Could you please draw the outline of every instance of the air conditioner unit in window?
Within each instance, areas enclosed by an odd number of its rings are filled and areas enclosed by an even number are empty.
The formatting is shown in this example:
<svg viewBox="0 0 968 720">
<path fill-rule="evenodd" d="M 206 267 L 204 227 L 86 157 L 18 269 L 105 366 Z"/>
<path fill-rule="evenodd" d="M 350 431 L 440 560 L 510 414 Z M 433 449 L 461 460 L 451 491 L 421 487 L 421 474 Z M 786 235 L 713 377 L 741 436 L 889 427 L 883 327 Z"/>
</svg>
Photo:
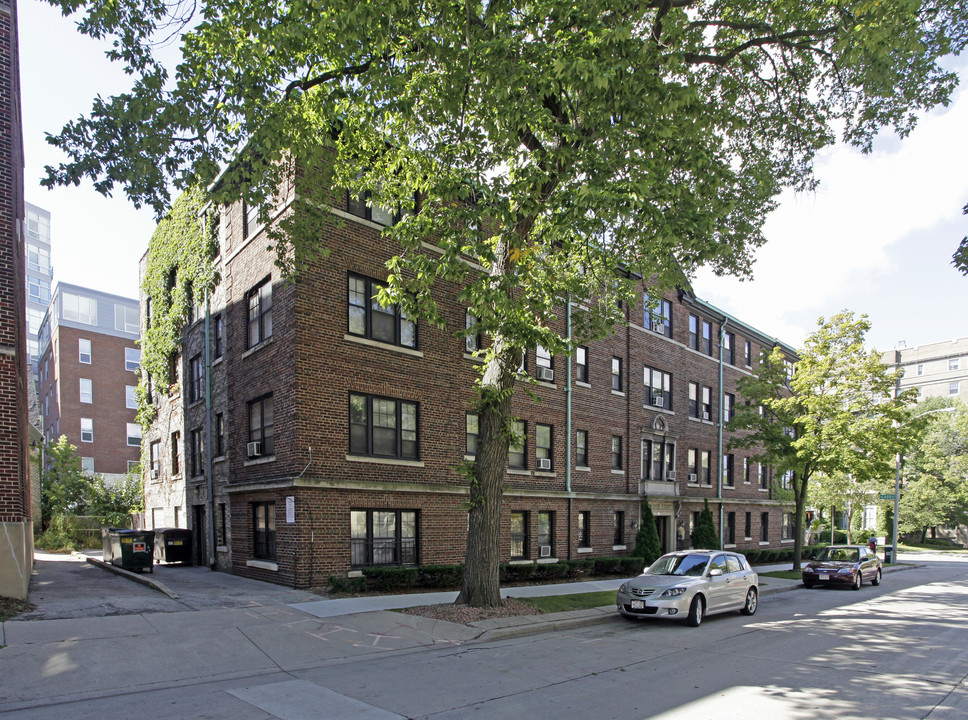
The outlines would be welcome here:
<svg viewBox="0 0 968 720">
<path fill-rule="evenodd" d="M 542 470 L 551 470 L 551 459 L 547 458 L 539 458 L 538 461 L 538 468 Z"/>
<path fill-rule="evenodd" d="M 259 457 L 261 454 L 261 442 L 248 442 L 247 445 L 247 454 L 250 458 L 253 457 Z"/>
<path fill-rule="evenodd" d="M 666 480 L 670 481 L 674 481 L 675 479 L 676 474 L 675 470 L 667 470 L 666 475 Z"/>
<path fill-rule="evenodd" d="M 540 545 L 539 548 L 539 554 L 541 558 L 546 558 L 551 557 L 551 549 L 552 549 L 550 545 Z"/>
<path fill-rule="evenodd" d="M 159 470 L 155 468 L 152 468 L 150 474 L 151 478 L 156 480 L 159 476 Z"/>
<path fill-rule="evenodd" d="M 654 332 L 663 333 L 665 332 L 665 327 L 663 321 L 659 320 L 652 320 L 651 328 Z"/>
<path fill-rule="evenodd" d="M 553 369 L 545 367 L 538 367 L 538 379 L 542 381 L 549 382 L 553 382 L 554 378 L 554 373 Z"/>
<path fill-rule="evenodd" d="M 696 483 L 698 481 L 697 474 L 695 473 L 689 473 L 688 476 L 688 482 L 692 483 Z"/>
<path fill-rule="evenodd" d="M 652 391 L 651 398 L 651 405 L 658 407 L 664 407 L 664 398 L 661 392 L 657 391 Z"/>
<path fill-rule="evenodd" d="M 707 421 L 710 420 L 710 413 L 706 411 L 705 410 L 702 414 L 702 419 Z"/>
</svg>

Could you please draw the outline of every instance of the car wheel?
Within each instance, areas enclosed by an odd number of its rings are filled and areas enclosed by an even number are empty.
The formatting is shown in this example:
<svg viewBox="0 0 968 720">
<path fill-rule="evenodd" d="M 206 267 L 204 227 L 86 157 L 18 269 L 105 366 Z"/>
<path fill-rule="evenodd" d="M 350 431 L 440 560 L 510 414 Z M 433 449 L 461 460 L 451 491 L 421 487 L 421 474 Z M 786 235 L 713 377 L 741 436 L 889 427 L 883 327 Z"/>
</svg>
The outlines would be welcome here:
<svg viewBox="0 0 968 720">
<path fill-rule="evenodd" d="M 861 589 L 862 585 L 862 572 L 858 571 L 854 578 L 853 585 L 852 583 L 851 589 L 856 591 Z"/>
<path fill-rule="evenodd" d="M 751 616 L 756 612 L 758 601 L 757 589 L 751 587 L 748 591 L 744 606 L 740 612 L 744 615 Z"/>
<path fill-rule="evenodd" d="M 879 567 L 876 571 L 875 575 L 871 582 L 873 586 L 877 586 L 881 583 L 882 572 Z"/>
<path fill-rule="evenodd" d="M 687 616 L 686 624 L 692 627 L 699 627 L 703 619 L 705 607 L 703 598 L 697 594 L 694 598 L 691 604 L 688 617 Z"/>
<path fill-rule="evenodd" d="M 814 587 L 814 583 L 808 581 L 804 581 L 803 584 L 804 588 L 808 589 L 812 589 Z"/>
</svg>

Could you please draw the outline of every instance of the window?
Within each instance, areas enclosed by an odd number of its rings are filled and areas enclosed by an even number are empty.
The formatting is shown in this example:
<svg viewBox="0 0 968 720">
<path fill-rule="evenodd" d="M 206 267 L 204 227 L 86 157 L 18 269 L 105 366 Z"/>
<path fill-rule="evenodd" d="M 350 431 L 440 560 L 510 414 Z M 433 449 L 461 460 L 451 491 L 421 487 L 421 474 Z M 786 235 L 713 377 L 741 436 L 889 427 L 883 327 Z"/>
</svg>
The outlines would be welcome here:
<svg viewBox="0 0 968 720">
<path fill-rule="evenodd" d="M 272 336 L 272 285 L 268 277 L 261 284 L 250 290 L 247 296 L 248 313 L 247 318 L 247 347 L 252 348 Z"/>
<path fill-rule="evenodd" d="M 26 307 L 26 314 L 28 333 L 32 335 L 38 335 L 44 316 L 44 312 L 34 308 Z"/>
<path fill-rule="evenodd" d="M 255 559 L 275 560 L 276 554 L 275 502 L 258 502 L 252 504 L 253 510 L 253 555 Z"/>
<path fill-rule="evenodd" d="M 699 318 L 693 315 L 689 315 L 689 347 L 694 350 L 699 350 Z"/>
<path fill-rule="evenodd" d="M 141 425 L 137 423 L 126 423 L 126 442 L 128 446 L 140 447 L 142 435 Z"/>
<path fill-rule="evenodd" d="M 412 348 L 417 347 L 417 329 L 416 322 L 410 319 L 395 304 L 384 308 L 377 299 L 377 295 L 383 284 L 365 277 L 351 274 L 348 277 L 348 330 L 350 334 L 386 343 Z"/>
<path fill-rule="evenodd" d="M 149 447 L 150 471 L 150 477 L 153 479 L 157 479 L 160 475 L 160 454 L 161 450 L 160 445 L 160 441 L 153 441 Z"/>
<path fill-rule="evenodd" d="M 725 544 L 731 545 L 735 545 L 736 541 L 736 512 L 726 512 Z"/>
<path fill-rule="evenodd" d="M 134 460 L 128 460 L 126 463 L 127 473 L 131 474 L 132 473 L 136 474 L 140 474 L 140 461 Z"/>
<path fill-rule="evenodd" d="M 27 267 L 32 271 L 50 275 L 50 253 L 49 249 L 29 242 L 27 244 Z"/>
<path fill-rule="evenodd" d="M 465 311 L 465 350 L 469 355 L 481 349 L 481 336 L 476 330 L 479 319 L 469 311 Z"/>
<path fill-rule="evenodd" d="M 125 305 L 119 303 L 115 303 L 115 329 L 118 331 L 137 334 L 140 330 L 140 323 L 138 307 Z"/>
<path fill-rule="evenodd" d="M 587 430 L 576 430 L 576 466 L 581 467 L 588 467 L 588 455 L 587 450 L 588 438 L 588 434 Z"/>
<path fill-rule="evenodd" d="M 577 515 L 578 526 L 577 531 L 578 539 L 578 547 L 587 548 L 591 548 L 591 530 L 590 525 L 591 519 L 591 515 L 590 511 L 580 511 Z"/>
<path fill-rule="evenodd" d="M 202 475 L 204 471 L 204 455 L 205 451 L 204 444 L 204 436 L 201 428 L 197 428 L 190 431 L 190 473 L 192 477 Z"/>
<path fill-rule="evenodd" d="M 355 197 L 348 194 L 347 208 L 349 213 L 381 225 L 390 226 L 400 221 L 403 215 L 400 211 L 370 203 L 371 193 L 367 191 L 363 194 Z"/>
<path fill-rule="evenodd" d="M 769 542 L 769 512 L 761 512 L 760 542 Z"/>
<path fill-rule="evenodd" d="M 793 475 L 793 470 L 786 470 L 781 477 L 781 487 L 784 489 L 790 489 L 792 485 Z"/>
<path fill-rule="evenodd" d="M 688 482 L 693 483 L 698 483 L 699 476 L 698 457 L 699 450 L 691 447 L 687 452 L 687 466 L 689 475 Z"/>
<path fill-rule="evenodd" d="M 959 393 L 960 384 L 959 381 L 954 381 L 949 383 L 949 387 L 948 394 L 951 395 L 958 395 Z"/>
<path fill-rule="evenodd" d="M 538 515 L 537 540 L 539 548 L 539 556 L 544 557 L 550 557 L 554 554 L 553 545 L 553 534 L 552 530 L 554 525 L 553 518 L 553 512 L 547 511 L 540 511 Z"/>
<path fill-rule="evenodd" d="M 260 217 L 260 207 L 243 201 L 243 236 L 248 237 L 255 234 L 261 229 L 262 225 Z"/>
<path fill-rule="evenodd" d="M 960 369 L 960 358 L 950 358 L 948 361 L 948 371 L 956 371 Z"/>
<path fill-rule="evenodd" d="M 645 405 L 672 410 L 672 375 L 668 373 L 647 366 L 644 367 L 643 380 L 645 388 Z"/>
<path fill-rule="evenodd" d="M 752 461 L 748 458 L 743 457 L 743 470 L 744 484 L 750 484 L 751 480 L 751 469 Z"/>
<path fill-rule="evenodd" d="M 613 356 L 611 366 L 612 390 L 620 392 L 622 391 L 622 359 L 618 357 Z"/>
<path fill-rule="evenodd" d="M 526 425 L 524 421 L 516 420 L 511 423 L 511 429 L 514 436 L 510 443 L 508 458 L 508 463 L 509 467 L 519 469 L 525 468 L 526 460 L 526 450 L 527 444 Z"/>
<path fill-rule="evenodd" d="M 257 455 L 270 456 L 274 455 L 274 428 L 273 399 L 271 394 L 249 402 L 248 407 L 249 422 L 248 443 L 259 443 L 258 453 L 247 453 L 247 457 L 252 457 Z"/>
<path fill-rule="evenodd" d="M 580 345 L 576 350 L 576 381 L 581 382 L 588 383 L 588 348 Z"/>
<path fill-rule="evenodd" d="M 97 325 L 97 302 L 94 298 L 63 292 L 61 295 L 62 310 L 64 319 L 86 324 L 91 325 Z"/>
<path fill-rule="evenodd" d="M 699 418 L 699 404 L 698 400 L 699 394 L 699 387 L 697 383 L 690 382 L 688 385 L 689 409 L 689 416 L 693 418 Z"/>
<path fill-rule="evenodd" d="M 722 466 L 723 484 L 728 487 L 735 487 L 734 468 L 734 454 L 724 454 L 722 460 Z"/>
<path fill-rule="evenodd" d="M 215 416 L 215 457 L 220 457 L 224 456 L 225 447 L 224 428 L 224 417 L 223 413 L 217 413 Z"/>
<path fill-rule="evenodd" d="M 466 413 L 465 420 L 465 454 L 469 456 L 476 456 L 478 448 L 479 430 L 479 419 L 477 413 Z"/>
<path fill-rule="evenodd" d="M 919 376 L 923 376 L 924 372 L 924 364 L 918 364 L 917 367 L 917 375 Z"/>
<path fill-rule="evenodd" d="M 748 540 L 752 537 L 752 512 L 746 512 L 745 515 L 744 534 L 744 538 Z"/>
<path fill-rule="evenodd" d="M 92 364 L 92 349 L 91 340 L 87 339 L 79 338 L 78 342 L 79 346 L 79 362 L 83 364 Z"/>
<path fill-rule="evenodd" d="M 140 350 L 137 348 L 129 348 L 125 348 L 125 370 L 128 371 L 137 372 L 140 367 Z"/>
<path fill-rule="evenodd" d="M 700 452 L 700 480 L 702 484 L 711 485 L 711 455 L 710 451 L 704 450 Z"/>
<path fill-rule="evenodd" d="M 702 386 L 701 401 L 702 419 L 708 421 L 712 420 L 712 388 L 706 386 Z"/>
<path fill-rule="evenodd" d="M 767 468 L 765 464 L 761 462 L 762 463 L 758 463 L 758 484 L 759 488 L 764 489 L 768 489 L 769 477 Z"/>
<path fill-rule="evenodd" d="M 672 336 L 672 308 L 671 304 L 668 300 L 661 298 L 656 301 L 654 309 L 650 307 L 650 301 L 647 294 L 643 297 L 644 309 L 644 327 L 648 329 L 671 338 Z"/>
<path fill-rule="evenodd" d="M 613 545 L 619 546 L 625 544 L 625 515 L 624 511 L 615 511 L 613 515 Z"/>
<path fill-rule="evenodd" d="M 181 471 L 180 464 L 180 444 L 181 440 L 180 436 L 180 432 L 176 431 L 171 434 L 171 459 L 172 475 L 179 475 Z"/>
<path fill-rule="evenodd" d="M 731 421 L 734 417 L 735 409 L 735 395 L 731 393 L 724 393 L 724 405 L 723 409 L 724 417 L 724 421 L 727 422 Z"/>
<path fill-rule="evenodd" d="M 701 321 L 701 328 L 702 332 L 700 350 L 707 355 L 712 355 L 711 330 L 711 324 L 706 321 Z"/>
<path fill-rule="evenodd" d="M 613 435 L 611 439 L 611 468 L 614 470 L 621 470 L 623 466 L 622 437 Z"/>
<path fill-rule="evenodd" d="M 26 284 L 28 300 L 35 303 L 47 305 L 50 301 L 50 283 L 48 280 L 28 275 L 26 278 Z"/>
<path fill-rule="evenodd" d="M 553 429 L 551 425 L 537 423 L 535 427 L 535 443 L 537 466 L 538 470 L 552 470 L 553 466 Z"/>
<path fill-rule="evenodd" d="M 125 386 L 125 407 L 129 409 L 137 409 L 136 386 Z"/>
<path fill-rule="evenodd" d="M 744 344 L 744 363 L 747 368 L 752 367 L 752 345 L 751 341 L 746 340 Z"/>
<path fill-rule="evenodd" d="M 414 511 L 396 510 L 352 510 L 350 514 L 351 534 L 351 563 L 353 567 L 360 567 L 376 565 L 415 565 L 418 561 L 417 513 Z"/>
<path fill-rule="evenodd" d="M 203 382 L 204 380 L 203 367 L 201 355 L 196 355 L 189 360 L 189 375 L 188 398 L 189 402 L 195 402 L 201 400 L 203 395 Z"/>
<path fill-rule="evenodd" d="M 785 512 L 782 516 L 781 527 L 781 539 L 786 540 L 790 540 L 794 538 L 793 519 L 793 514 L 789 512 Z"/>
<path fill-rule="evenodd" d="M 83 474 L 89 475 L 93 475 L 95 471 L 94 464 L 94 457 L 81 457 L 81 470 Z"/>
<path fill-rule="evenodd" d="M 90 443 L 94 441 L 93 432 L 93 420 L 90 418 L 80 418 L 81 434 L 81 441 Z"/>
<path fill-rule="evenodd" d="M 79 383 L 80 403 L 93 403 L 93 397 L 92 380 L 87 378 L 80 378 Z"/>
<path fill-rule="evenodd" d="M 226 503 L 218 503 L 217 508 L 216 533 L 216 541 L 218 546 L 227 546 L 227 536 L 226 532 L 227 522 Z"/>
<path fill-rule="evenodd" d="M 212 318 L 213 328 L 213 355 L 215 359 L 222 357 L 224 350 L 224 322 L 222 314 L 217 314 Z"/>
<path fill-rule="evenodd" d="M 723 334 L 723 350 L 724 362 L 734 366 L 735 363 L 735 356 L 734 352 L 735 342 L 735 335 L 727 332 Z"/>
<path fill-rule="evenodd" d="M 417 404 L 394 399 L 351 393 L 349 397 L 350 405 L 350 454 L 416 460 L 418 455 Z"/>
<path fill-rule="evenodd" d="M 539 345 L 536 348 L 536 363 L 535 361 L 538 379 L 546 379 L 546 373 L 542 373 L 542 369 L 549 370 L 553 370 L 553 359 L 551 353 L 547 349 Z M 549 382 L 553 376 L 547 377 Z"/>
<path fill-rule="evenodd" d="M 510 514 L 510 555 L 512 559 L 525 559 L 528 555 L 528 538 L 527 534 L 528 520 L 528 513 L 512 511 Z"/>
<path fill-rule="evenodd" d="M 643 440 L 642 455 L 643 465 L 642 474 L 644 478 L 656 481 L 667 480 L 671 481 L 675 479 L 675 442 L 658 439 L 653 440 Z"/>
</svg>

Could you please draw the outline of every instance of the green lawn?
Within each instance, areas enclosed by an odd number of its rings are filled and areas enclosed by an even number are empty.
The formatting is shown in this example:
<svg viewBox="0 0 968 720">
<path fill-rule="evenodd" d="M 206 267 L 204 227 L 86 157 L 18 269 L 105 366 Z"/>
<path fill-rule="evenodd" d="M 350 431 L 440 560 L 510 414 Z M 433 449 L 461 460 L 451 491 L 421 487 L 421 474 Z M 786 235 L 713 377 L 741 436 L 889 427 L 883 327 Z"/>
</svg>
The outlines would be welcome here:
<svg viewBox="0 0 968 720">
<path fill-rule="evenodd" d="M 942 541 L 928 541 L 924 544 L 909 542 L 898 542 L 898 548 L 899 552 L 933 551 L 936 552 L 947 552 L 963 554 L 968 553 L 968 549 L 952 545 Z"/>
<path fill-rule="evenodd" d="M 515 598 L 534 607 L 542 613 L 550 613 L 593 608 L 615 604 L 616 591 L 601 591 L 595 592 L 541 597 L 523 598 Z"/>
<path fill-rule="evenodd" d="M 787 571 L 758 572 L 759 576 L 771 577 L 784 579 L 801 580 L 801 572 L 789 570 Z"/>
</svg>

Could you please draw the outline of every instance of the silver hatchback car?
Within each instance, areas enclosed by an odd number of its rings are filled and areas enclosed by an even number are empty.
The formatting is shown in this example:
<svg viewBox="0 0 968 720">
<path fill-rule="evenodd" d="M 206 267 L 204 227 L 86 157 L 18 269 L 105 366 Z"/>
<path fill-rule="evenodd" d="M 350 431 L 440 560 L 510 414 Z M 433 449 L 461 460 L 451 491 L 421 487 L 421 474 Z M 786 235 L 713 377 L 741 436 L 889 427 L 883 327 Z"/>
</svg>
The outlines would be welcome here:
<svg viewBox="0 0 968 720">
<path fill-rule="evenodd" d="M 691 550 L 669 553 L 661 557 L 639 576 L 622 584 L 617 593 L 617 609 L 624 617 L 632 619 L 646 617 L 681 619 L 690 626 L 698 627 L 705 615 L 738 610 L 745 615 L 755 614 L 758 601 L 758 577 L 742 554 L 726 551 Z"/>
</svg>

